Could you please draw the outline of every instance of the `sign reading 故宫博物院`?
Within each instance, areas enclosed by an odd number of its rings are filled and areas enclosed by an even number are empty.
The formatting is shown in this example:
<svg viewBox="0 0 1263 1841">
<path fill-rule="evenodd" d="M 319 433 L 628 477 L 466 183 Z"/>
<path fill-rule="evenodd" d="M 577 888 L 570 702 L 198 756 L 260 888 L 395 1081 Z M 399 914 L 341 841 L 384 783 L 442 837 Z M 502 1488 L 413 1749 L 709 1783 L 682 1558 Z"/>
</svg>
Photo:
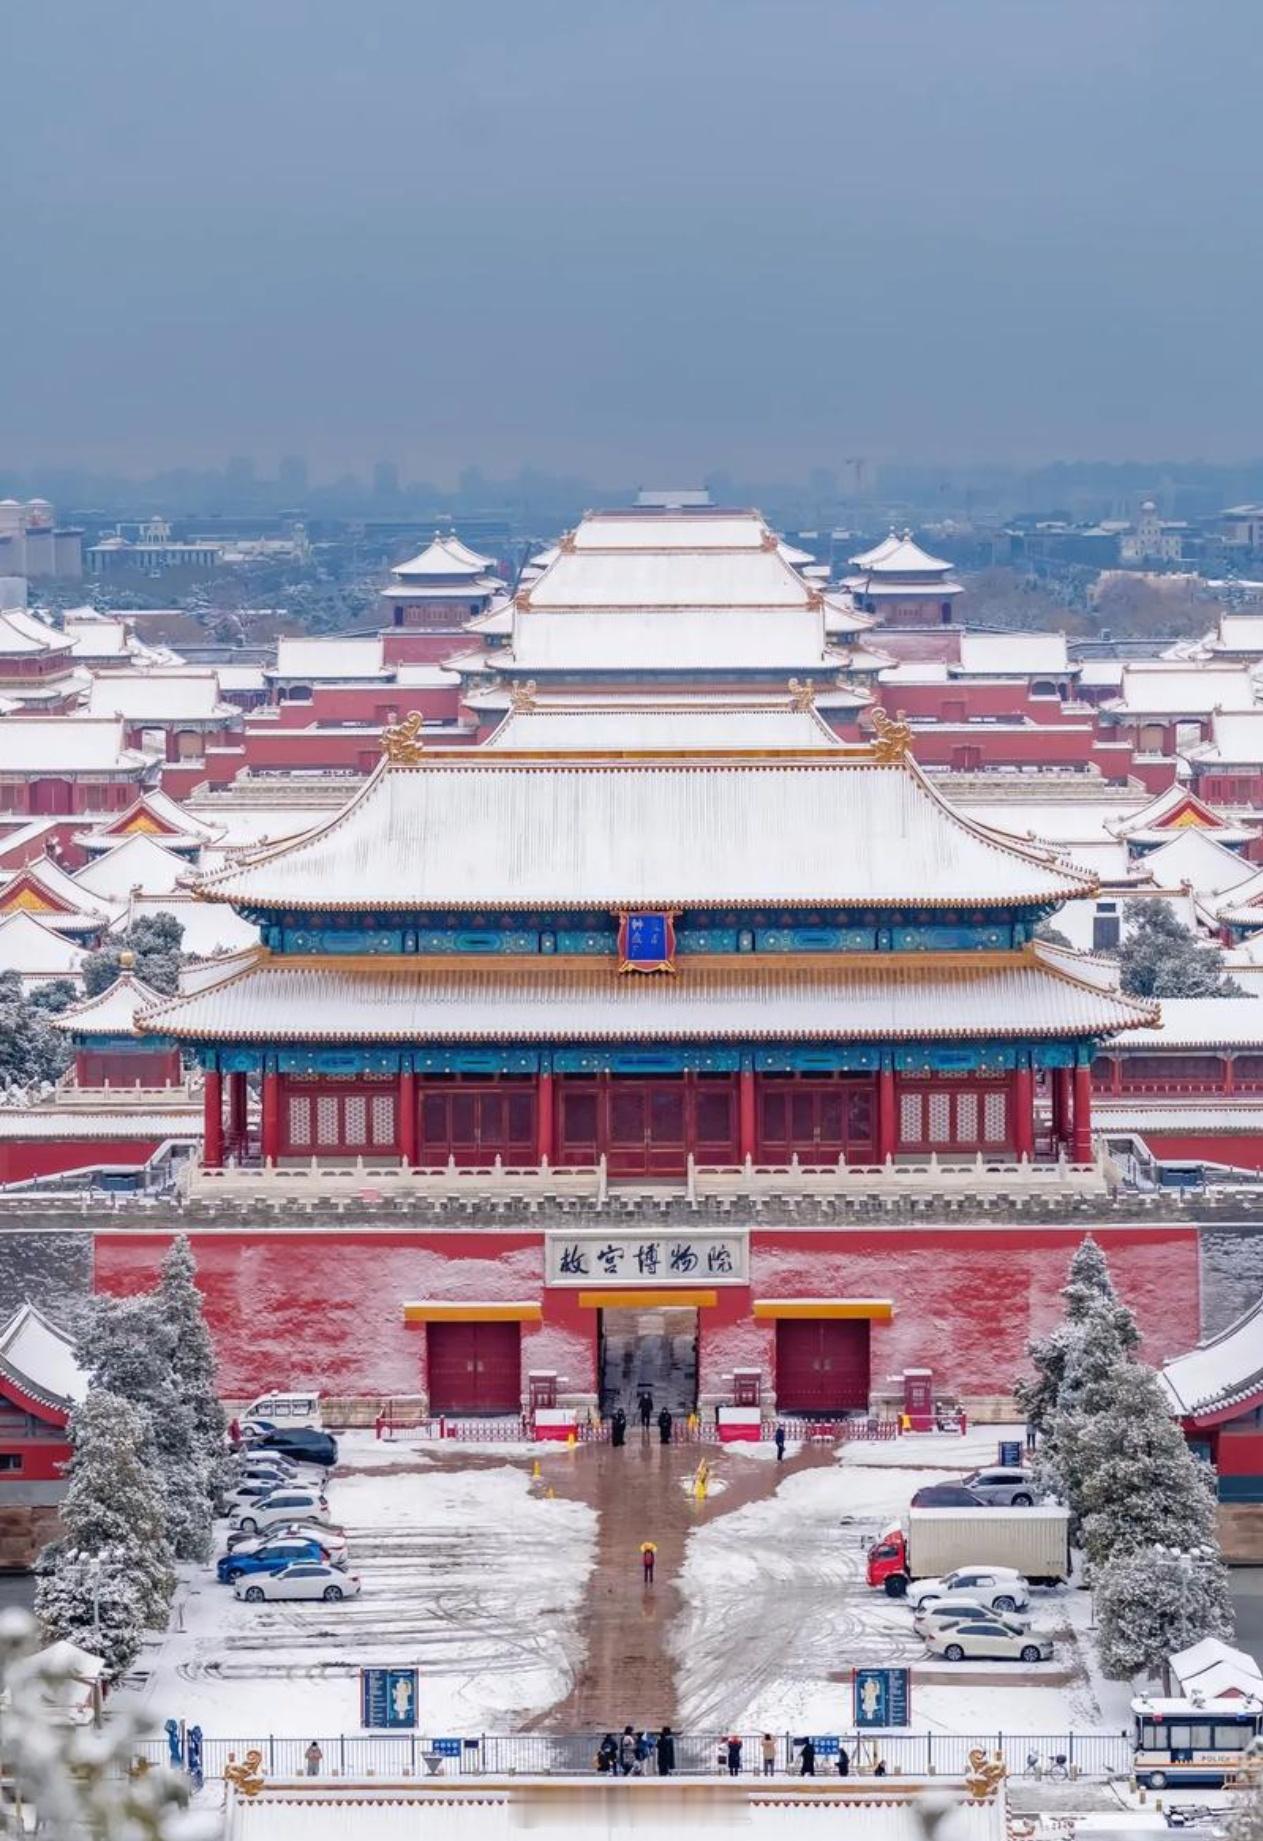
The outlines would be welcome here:
<svg viewBox="0 0 1263 1841">
<path fill-rule="evenodd" d="M 662 1233 L 616 1232 L 549 1232 L 546 1236 L 546 1284 L 554 1286 L 690 1286 L 743 1285 L 749 1283 L 748 1240 L 744 1232 L 704 1230 Z"/>
</svg>

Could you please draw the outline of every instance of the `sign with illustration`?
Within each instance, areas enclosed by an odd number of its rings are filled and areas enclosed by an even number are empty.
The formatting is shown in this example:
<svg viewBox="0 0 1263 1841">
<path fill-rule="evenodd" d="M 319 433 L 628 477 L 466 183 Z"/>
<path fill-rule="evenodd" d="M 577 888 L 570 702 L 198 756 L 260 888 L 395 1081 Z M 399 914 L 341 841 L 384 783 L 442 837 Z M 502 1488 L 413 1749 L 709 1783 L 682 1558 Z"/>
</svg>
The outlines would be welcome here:
<svg viewBox="0 0 1263 1841">
<path fill-rule="evenodd" d="M 748 1283 L 748 1237 L 742 1232 L 708 1230 L 654 1233 L 585 1230 L 571 1233 L 549 1232 L 546 1237 L 546 1284 L 554 1286 L 605 1286 L 615 1284 L 645 1287 L 744 1285 Z"/>
<path fill-rule="evenodd" d="M 855 1669 L 853 1678 L 854 1688 L 853 1722 L 857 1730 L 908 1726 L 910 1719 L 910 1671 L 906 1668 L 869 1667 Z"/>
<path fill-rule="evenodd" d="M 414 1667 L 361 1667 L 361 1726 L 372 1729 L 415 1729 L 417 1725 L 417 1700 L 418 1670 Z"/>
</svg>

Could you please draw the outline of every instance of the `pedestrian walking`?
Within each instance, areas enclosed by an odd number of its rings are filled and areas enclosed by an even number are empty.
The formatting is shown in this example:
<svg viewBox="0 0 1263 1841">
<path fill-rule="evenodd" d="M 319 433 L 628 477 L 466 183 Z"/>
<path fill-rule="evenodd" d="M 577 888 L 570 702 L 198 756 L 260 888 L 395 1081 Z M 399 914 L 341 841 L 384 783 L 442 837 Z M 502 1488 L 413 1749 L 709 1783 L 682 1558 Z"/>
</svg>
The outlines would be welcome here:
<svg viewBox="0 0 1263 1841">
<path fill-rule="evenodd" d="M 620 1406 L 613 1414 L 611 1422 L 611 1442 L 614 1447 L 622 1447 L 625 1441 L 626 1423 L 626 1414 Z"/>
<path fill-rule="evenodd" d="M 802 1741 L 801 1750 L 801 1762 L 800 1775 L 804 1777 L 815 1775 L 815 1747 L 811 1738 L 807 1737 Z"/>
<path fill-rule="evenodd" d="M 735 1778 L 740 1775 L 742 1758 L 743 1742 L 740 1736 L 734 1734 L 729 1737 L 727 1743 L 727 1765 L 728 1775 Z"/>
<path fill-rule="evenodd" d="M 656 1546 L 652 1541 L 641 1542 L 640 1550 L 644 1585 L 651 1586 L 654 1582 Z"/>
<path fill-rule="evenodd" d="M 845 1746 L 840 1745 L 836 1767 L 839 1777 L 848 1777 L 850 1770 L 850 1761 L 849 1754 Z"/>
<path fill-rule="evenodd" d="M 653 1411 L 653 1404 L 652 1393 L 646 1389 L 642 1389 L 638 1398 L 638 1412 L 642 1429 L 646 1431 L 649 1429 Z"/>
<path fill-rule="evenodd" d="M 674 1772 L 676 1759 L 675 1746 L 675 1736 L 670 1725 L 664 1725 L 659 1733 L 656 1752 L 658 1775 L 663 1776 L 670 1775 Z"/>
<path fill-rule="evenodd" d="M 764 1733 L 761 1742 L 761 1752 L 764 1777 L 772 1777 L 775 1773 L 776 1741 L 771 1733 Z"/>
<path fill-rule="evenodd" d="M 645 1775 L 648 1762 L 654 1751 L 654 1740 L 648 1732 L 642 1731 L 636 1737 L 634 1775 Z"/>
<path fill-rule="evenodd" d="M 623 1776 L 631 1775 L 636 1761 L 636 1736 L 633 1728 L 629 1723 L 624 1729 L 619 1741 L 618 1751 L 619 1767 Z"/>
<path fill-rule="evenodd" d="M 305 1768 L 307 1777 L 317 1777 L 320 1773 L 323 1756 L 322 1750 L 317 1742 L 313 1738 L 305 1752 Z"/>
<path fill-rule="evenodd" d="M 786 1438 L 784 1426 L 779 1423 L 775 1427 L 774 1440 L 776 1449 L 777 1463 L 784 1461 L 784 1455 Z"/>
<path fill-rule="evenodd" d="M 669 1445 L 671 1440 L 673 1420 L 670 1411 L 664 1406 L 660 1412 L 657 1419 L 661 1444 Z"/>
<path fill-rule="evenodd" d="M 228 1436 L 230 1444 L 234 1449 L 242 1443 L 242 1430 L 239 1420 L 234 1416 L 230 1423 L 228 1430 Z"/>
<path fill-rule="evenodd" d="M 596 1767 L 599 1774 L 610 1774 L 616 1771 L 618 1755 L 618 1744 L 612 1732 L 607 1732 L 602 1739 L 596 1755 Z"/>
</svg>

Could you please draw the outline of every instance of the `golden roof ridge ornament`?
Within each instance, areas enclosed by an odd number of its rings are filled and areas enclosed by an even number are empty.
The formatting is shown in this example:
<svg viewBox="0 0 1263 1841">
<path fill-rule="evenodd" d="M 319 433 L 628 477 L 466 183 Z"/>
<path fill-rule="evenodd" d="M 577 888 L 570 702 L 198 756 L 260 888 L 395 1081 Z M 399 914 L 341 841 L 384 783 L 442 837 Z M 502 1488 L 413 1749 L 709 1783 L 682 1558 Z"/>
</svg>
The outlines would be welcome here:
<svg viewBox="0 0 1263 1841">
<path fill-rule="evenodd" d="M 788 688 L 791 694 L 791 710 L 799 712 L 806 712 L 814 709 L 816 692 L 813 680 L 793 677 L 788 680 Z"/>
<path fill-rule="evenodd" d="M 401 721 L 383 728 L 381 741 L 382 751 L 386 761 L 392 764 L 407 765 L 418 764 L 424 752 L 424 744 L 421 733 L 423 724 L 422 712 L 410 711 Z"/>
<path fill-rule="evenodd" d="M 892 719 L 884 707 L 877 705 L 871 711 L 871 721 L 874 734 L 873 752 L 874 760 L 881 764 L 895 764 L 903 761 L 910 755 L 913 731 L 906 719 L 906 712 L 900 709 Z"/>
<path fill-rule="evenodd" d="M 516 713 L 524 713 L 534 711 L 537 706 L 537 680 L 530 679 L 523 683 L 514 679 L 510 686 L 510 709 Z"/>
</svg>

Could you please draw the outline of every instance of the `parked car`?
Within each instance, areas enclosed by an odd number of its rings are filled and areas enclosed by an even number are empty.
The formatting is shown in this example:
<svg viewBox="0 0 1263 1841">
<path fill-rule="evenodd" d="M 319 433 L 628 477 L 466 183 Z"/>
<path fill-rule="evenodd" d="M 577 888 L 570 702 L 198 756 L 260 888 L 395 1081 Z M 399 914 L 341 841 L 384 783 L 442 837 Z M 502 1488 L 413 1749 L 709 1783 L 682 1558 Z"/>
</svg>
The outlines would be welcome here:
<svg viewBox="0 0 1263 1841">
<path fill-rule="evenodd" d="M 230 1513 L 241 1506 L 257 1502 L 282 1490 L 305 1487 L 295 1479 L 284 1477 L 279 1474 L 252 1477 L 239 1481 L 229 1492 L 227 1498 Z"/>
<path fill-rule="evenodd" d="M 265 1532 L 248 1532 L 230 1527 L 225 1542 L 227 1553 L 250 1552 L 271 1541 L 280 1538 L 314 1539 L 327 1549 L 332 1559 L 345 1559 L 348 1551 L 346 1535 L 341 1527 L 333 1523 L 326 1524 L 308 1519 L 271 1524 Z"/>
<path fill-rule="evenodd" d="M 1020 1629 L 1029 1628 L 1030 1616 L 1020 1612 L 1008 1613 L 995 1612 L 975 1595 L 961 1593 L 930 1600 L 921 1606 L 914 1615 L 913 1628 L 917 1634 L 924 1637 L 930 1630 L 941 1630 L 960 1623 L 981 1620 L 992 1620 Z"/>
<path fill-rule="evenodd" d="M 342 1572 L 326 1563 L 305 1561 L 289 1566 L 279 1573 L 239 1578 L 233 1588 L 237 1596 L 251 1602 L 284 1599 L 317 1599 L 331 1602 L 360 1594 L 361 1582 L 358 1576 Z"/>
<path fill-rule="evenodd" d="M 1026 1507 L 1034 1505 L 1036 1493 L 1032 1478 L 1028 1472 L 1020 1468 L 997 1467 L 976 1470 L 965 1477 L 962 1482 L 982 1501 L 990 1506 L 1007 1507 Z"/>
<path fill-rule="evenodd" d="M 249 1442 L 252 1456 L 261 1452 L 276 1452 L 292 1461 L 317 1465 L 331 1470 L 337 1462 L 338 1448 L 336 1440 L 326 1432 L 306 1427 L 296 1426 L 263 1431 Z"/>
<path fill-rule="evenodd" d="M 273 1391 L 259 1396 L 246 1408 L 242 1416 L 243 1426 L 260 1422 L 271 1425 L 321 1427 L 320 1394 L 308 1388 L 297 1392 L 283 1392 Z"/>
<path fill-rule="evenodd" d="M 1051 1659 L 1054 1647 L 1052 1639 L 1036 1631 L 1015 1631 L 997 1619 L 960 1624 L 948 1629 L 927 1633 L 926 1642 L 928 1650 L 950 1661 L 970 1660 L 1019 1660 L 1030 1663 Z"/>
<path fill-rule="evenodd" d="M 1008 1612 L 1025 1609 L 1029 1604 L 1029 1586 L 1027 1580 L 1014 1569 L 996 1566 L 960 1567 L 940 1578 L 928 1578 L 912 1583 L 907 1592 L 908 1602 L 915 1611 L 930 1600 L 942 1598 L 951 1593 L 965 1593 L 997 1611 Z"/>
<path fill-rule="evenodd" d="M 953 1482 L 928 1485 L 916 1490 L 909 1505 L 914 1508 L 945 1507 L 978 1507 L 985 1506 L 984 1500 L 971 1489 L 962 1484 Z"/>
<path fill-rule="evenodd" d="M 235 1583 L 238 1578 L 255 1573 L 276 1573 L 293 1564 L 311 1562 L 339 1566 L 338 1557 L 317 1539 L 280 1534 L 264 1537 L 249 1552 L 241 1550 L 227 1552 L 217 1563 L 217 1577 L 220 1583 Z M 345 1567 L 344 1557 L 340 1564 Z"/>
<path fill-rule="evenodd" d="M 249 1455 L 241 1465 L 238 1474 L 242 1481 L 253 1476 L 273 1475 L 285 1480 L 292 1480 L 298 1473 L 299 1467 L 294 1461 L 279 1454 L 266 1452 Z"/>
<path fill-rule="evenodd" d="M 288 1488 L 251 1504 L 243 1505 L 233 1514 L 230 1527 L 248 1533 L 261 1532 L 278 1524 L 292 1522 L 296 1517 L 321 1522 L 329 1519 L 327 1499 L 321 1494 L 311 1491 Z"/>
</svg>

